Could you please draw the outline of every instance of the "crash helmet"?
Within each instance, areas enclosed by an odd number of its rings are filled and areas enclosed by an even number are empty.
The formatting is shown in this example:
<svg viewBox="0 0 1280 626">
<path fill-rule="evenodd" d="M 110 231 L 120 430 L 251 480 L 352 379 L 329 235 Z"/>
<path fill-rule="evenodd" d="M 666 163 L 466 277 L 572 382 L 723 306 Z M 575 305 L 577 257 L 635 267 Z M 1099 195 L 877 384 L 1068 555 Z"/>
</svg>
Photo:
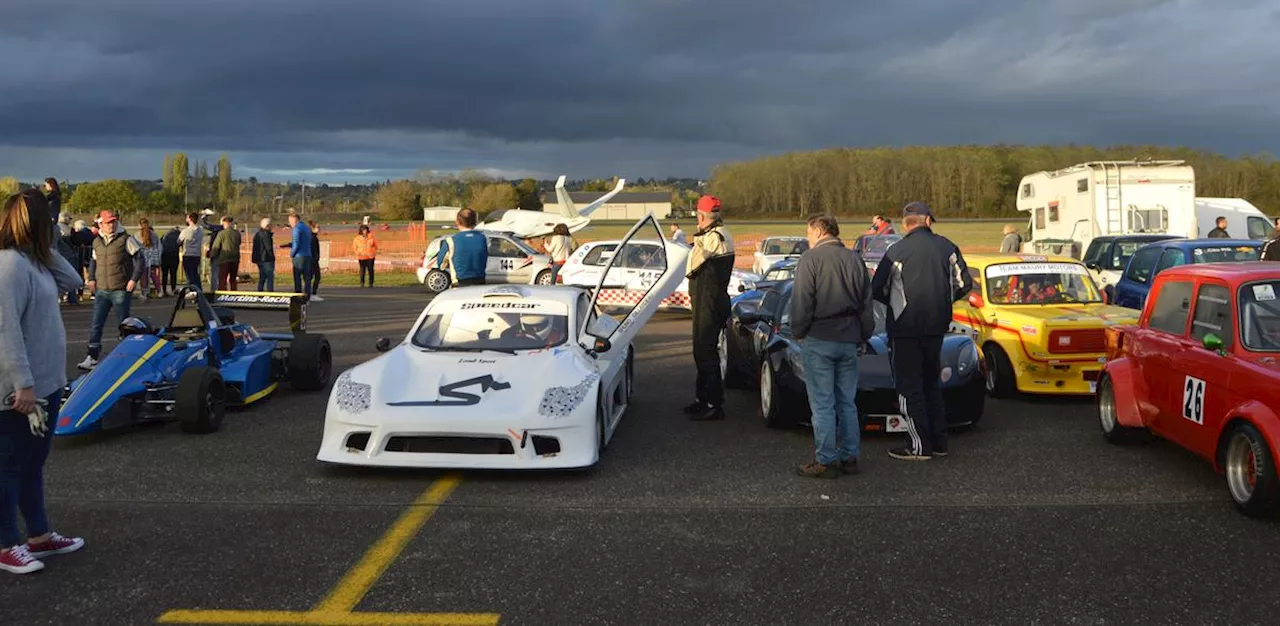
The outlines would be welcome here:
<svg viewBox="0 0 1280 626">
<path fill-rule="evenodd" d="M 542 315 L 522 315 L 520 321 L 522 329 L 525 332 L 543 338 L 548 336 L 552 326 L 552 321 L 550 316 Z"/>
<path fill-rule="evenodd" d="M 148 321 L 142 318 L 136 317 L 129 317 L 122 321 L 119 327 L 120 337 L 122 338 L 131 335 L 149 335 L 154 333 L 154 329 Z"/>
</svg>

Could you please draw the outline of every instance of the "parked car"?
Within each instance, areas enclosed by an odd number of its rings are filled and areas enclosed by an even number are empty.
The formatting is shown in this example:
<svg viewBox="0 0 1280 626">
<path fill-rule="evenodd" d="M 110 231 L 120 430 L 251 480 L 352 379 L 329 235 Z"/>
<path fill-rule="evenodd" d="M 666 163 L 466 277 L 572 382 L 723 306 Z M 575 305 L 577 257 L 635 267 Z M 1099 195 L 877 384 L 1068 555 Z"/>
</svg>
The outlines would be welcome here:
<svg viewBox="0 0 1280 626">
<path fill-rule="evenodd" d="M 1119 281 L 1129 260 L 1135 251 L 1147 244 L 1182 238 L 1181 236 L 1166 234 L 1131 234 L 1127 235 L 1106 235 L 1092 239 L 1082 259 L 1098 287 L 1104 292 L 1110 302 L 1115 302 L 1114 285 Z"/>
<path fill-rule="evenodd" d="M 1155 435 L 1188 450 L 1213 464 L 1215 471 L 1225 474 L 1228 492 L 1240 511 L 1253 516 L 1275 513 L 1280 507 L 1280 482 L 1275 464 L 1280 448 L 1280 286 L 1280 264 L 1264 262 L 1190 264 L 1165 270 L 1152 283 L 1151 293 L 1136 325 L 1110 328 L 1107 332 L 1107 364 L 1098 386 L 1098 419 L 1105 439 L 1114 443 L 1136 443 Z"/>
<path fill-rule="evenodd" d="M 757 243 L 751 272 L 758 274 L 763 274 L 775 263 L 784 259 L 798 257 L 806 251 L 809 246 L 807 238 L 802 236 L 777 236 L 766 238 Z"/>
<path fill-rule="evenodd" d="M 665 265 L 665 251 L 663 246 L 669 244 L 679 246 L 687 253 L 690 248 L 687 244 L 646 240 L 629 242 L 626 257 L 613 265 L 600 300 L 601 306 L 632 305 L 638 302 L 640 292 L 635 289 L 609 288 L 639 281 L 639 285 L 646 285 L 659 274 L 655 268 Z M 596 286 L 604 269 L 610 262 L 619 246 L 618 240 L 604 240 L 584 243 L 571 254 L 558 274 L 556 283 L 591 288 Z M 734 268 L 727 290 L 731 297 L 752 289 L 762 276 Z M 692 309 L 687 279 L 682 278 L 676 290 L 661 303 L 663 309 Z"/>
<path fill-rule="evenodd" d="M 966 258 L 975 284 L 967 299 L 954 304 L 952 329 L 970 334 L 985 356 L 986 387 L 993 397 L 1010 397 L 1019 392 L 1041 394 L 1093 394 L 1102 368 L 1105 345 L 1105 327 L 1136 322 L 1139 312 L 1106 304 L 1084 265 L 1073 258 L 1017 254 L 999 255 L 972 255 Z"/>
<path fill-rule="evenodd" d="M 726 386 L 740 388 L 758 386 L 760 412 L 766 426 L 773 428 L 793 427 L 808 410 L 801 345 L 791 334 L 790 307 L 793 281 L 788 278 L 734 298 L 730 319 L 721 333 L 719 344 L 721 371 Z M 875 327 L 869 350 L 859 361 L 859 385 L 856 400 L 863 429 L 906 433 L 907 423 L 902 413 L 890 363 L 885 323 L 885 307 L 877 301 L 874 305 Z M 979 421 L 984 411 L 985 387 L 980 355 L 973 341 L 963 334 L 949 334 L 943 340 L 941 380 L 948 424 L 952 427 L 971 426 Z"/>
<path fill-rule="evenodd" d="M 1118 306 L 1139 310 L 1143 308 L 1152 280 L 1163 271 L 1176 266 L 1188 264 L 1255 261 L 1259 259 L 1264 242 L 1251 240 L 1205 239 L 1179 239 L 1147 244 L 1134 252 L 1123 274 L 1115 286 L 1115 297 L 1113 301 Z"/>
<path fill-rule="evenodd" d="M 537 251 L 522 240 L 510 233 L 478 230 L 486 236 L 488 245 L 488 260 L 486 270 L 486 283 L 491 284 L 531 284 L 548 285 L 553 284 L 550 257 Z M 416 271 L 418 280 L 431 292 L 439 293 L 449 288 L 454 282 L 450 267 L 437 267 L 437 257 L 441 244 L 448 236 L 442 236 L 431 240 Z"/>
<path fill-rule="evenodd" d="M 856 239 L 852 248 L 862 257 L 869 270 L 874 273 L 888 248 L 902 239 L 902 235 L 892 234 L 885 235 L 862 235 Z"/>
</svg>

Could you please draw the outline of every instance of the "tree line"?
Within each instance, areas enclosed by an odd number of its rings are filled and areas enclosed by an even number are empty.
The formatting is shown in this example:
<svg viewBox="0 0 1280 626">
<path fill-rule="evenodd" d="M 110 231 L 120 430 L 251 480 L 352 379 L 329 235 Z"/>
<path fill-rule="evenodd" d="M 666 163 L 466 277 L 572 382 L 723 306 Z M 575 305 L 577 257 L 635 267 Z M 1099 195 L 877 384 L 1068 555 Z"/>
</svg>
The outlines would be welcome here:
<svg viewBox="0 0 1280 626">
<path fill-rule="evenodd" d="M 1142 159 L 1182 159 L 1195 168 L 1197 197 L 1239 197 L 1248 200 L 1270 215 L 1280 213 L 1280 162 L 1268 155 L 1231 158 L 1207 151 L 1181 147 L 1137 146 L 963 146 L 852 149 L 840 148 L 784 154 L 715 166 L 708 186 L 725 207 L 741 215 L 765 217 L 799 217 L 826 212 L 862 216 L 894 212 L 911 200 L 924 200 L 941 216 L 972 218 L 1016 216 L 1016 191 L 1022 176 L 1040 171 L 1054 170 L 1089 161 Z"/>
</svg>

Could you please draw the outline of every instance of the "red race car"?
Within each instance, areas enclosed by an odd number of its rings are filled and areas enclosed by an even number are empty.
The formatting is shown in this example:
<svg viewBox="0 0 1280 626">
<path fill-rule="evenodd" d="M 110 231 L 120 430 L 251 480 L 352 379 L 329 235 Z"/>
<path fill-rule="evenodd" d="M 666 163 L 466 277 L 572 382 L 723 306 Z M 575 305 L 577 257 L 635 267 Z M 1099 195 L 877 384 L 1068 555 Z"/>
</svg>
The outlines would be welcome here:
<svg viewBox="0 0 1280 626">
<path fill-rule="evenodd" d="M 1107 362 L 1097 390 L 1099 420 L 1105 438 L 1112 443 L 1137 443 L 1156 435 L 1181 446 L 1213 463 L 1216 471 L 1225 473 L 1228 490 L 1238 509 L 1251 516 L 1274 514 L 1280 507 L 1280 485 L 1276 465 L 1280 436 L 1280 262 L 1190 264 L 1171 268 L 1158 274 L 1137 325 L 1112 327 L 1107 330 Z"/>
</svg>

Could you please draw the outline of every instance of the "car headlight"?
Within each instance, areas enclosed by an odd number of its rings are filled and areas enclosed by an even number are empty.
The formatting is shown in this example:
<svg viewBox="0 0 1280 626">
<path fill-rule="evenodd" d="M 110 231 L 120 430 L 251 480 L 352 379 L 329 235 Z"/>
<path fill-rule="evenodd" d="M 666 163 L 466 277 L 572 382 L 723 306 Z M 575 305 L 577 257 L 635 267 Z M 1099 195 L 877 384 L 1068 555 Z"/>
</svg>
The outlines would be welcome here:
<svg viewBox="0 0 1280 626">
<path fill-rule="evenodd" d="M 959 375 L 965 375 L 978 366 L 978 354 L 975 344 L 969 342 L 960 352 L 958 357 L 957 368 Z"/>
<path fill-rule="evenodd" d="M 369 409 L 371 404 L 371 385 L 353 382 L 350 369 L 341 375 L 335 383 L 334 392 L 339 409 L 350 414 L 359 414 Z"/>
</svg>

